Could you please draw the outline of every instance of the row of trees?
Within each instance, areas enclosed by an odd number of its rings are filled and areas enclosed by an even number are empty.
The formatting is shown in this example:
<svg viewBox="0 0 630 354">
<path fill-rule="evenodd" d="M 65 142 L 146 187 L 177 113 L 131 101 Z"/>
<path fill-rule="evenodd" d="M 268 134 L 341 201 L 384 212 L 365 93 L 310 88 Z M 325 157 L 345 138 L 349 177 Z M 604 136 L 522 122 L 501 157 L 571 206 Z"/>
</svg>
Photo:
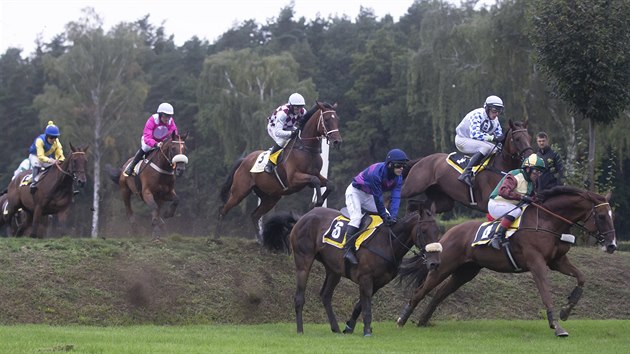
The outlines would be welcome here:
<svg viewBox="0 0 630 354">
<path fill-rule="evenodd" d="M 39 43 L 35 54 L 23 59 L 20 49 L 10 48 L 0 58 L 0 115 L 3 125 L 0 147 L 9 155 L 0 180 L 5 186 L 34 138 L 51 118 L 61 127 L 63 144 L 90 145 L 91 187 L 77 198 L 74 216 L 77 235 L 124 233 L 124 215 L 116 187 L 103 173 L 106 163 L 118 166 L 138 147 L 142 125 L 163 100 L 174 104 L 177 127 L 192 134 L 188 142 L 190 164 L 185 177 L 177 181 L 177 189 L 181 199 L 178 218 L 170 222 L 172 230 L 183 234 L 207 235 L 214 224 L 219 204 L 217 185 L 222 184 L 233 161 L 245 153 L 272 145 L 264 130 L 268 114 L 294 91 L 302 93 L 309 103 L 319 100 L 338 103 L 344 149 L 331 152 L 330 180 L 338 187 L 328 205 L 341 208 L 345 186 L 353 175 L 369 164 L 383 160 L 387 149 L 400 147 L 413 157 L 453 150 L 454 128 L 469 110 L 479 107 L 489 93 L 503 97 L 507 108 L 503 119 L 528 120 L 531 134 L 541 130 L 549 132 L 556 147 L 566 159 L 569 183 L 602 191 L 614 188 L 616 215 L 630 215 L 628 176 L 628 136 L 630 92 L 630 21 L 628 0 L 559 0 L 543 1 L 505 0 L 490 8 L 474 10 L 475 0 L 456 6 L 437 0 L 416 0 L 397 23 L 389 16 L 377 20 L 372 10 L 363 8 L 355 20 L 343 17 L 296 19 L 291 5 L 280 10 L 278 16 L 261 25 L 250 19 L 227 31 L 213 44 L 194 37 L 178 48 L 163 27 L 152 25 L 148 15 L 132 23 L 121 23 L 106 32 L 98 15 L 91 8 L 49 43 Z M 305 210 L 311 191 L 284 199 L 279 207 Z M 253 198 L 232 213 L 233 219 L 244 217 L 257 201 Z M 617 217 L 618 228 L 630 222 Z"/>
</svg>

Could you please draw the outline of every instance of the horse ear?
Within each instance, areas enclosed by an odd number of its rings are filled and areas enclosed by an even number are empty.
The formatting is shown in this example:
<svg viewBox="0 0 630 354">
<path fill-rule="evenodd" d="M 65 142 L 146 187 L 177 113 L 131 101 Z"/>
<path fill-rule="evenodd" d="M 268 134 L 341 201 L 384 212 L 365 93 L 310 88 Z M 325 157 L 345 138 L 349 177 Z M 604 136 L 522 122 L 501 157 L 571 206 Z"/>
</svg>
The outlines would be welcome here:
<svg viewBox="0 0 630 354">
<path fill-rule="evenodd" d="M 523 124 L 523 127 L 526 129 L 528 125 L 528 120 L 525 120 Z"/>
<path fill-rule="evenodd" d="M 335 102 L 332 106 L 332 108 L 336 110 L 337 108 L 337 102 Z"/>
<path fill-rule="evenodd" d="M 87 152 L 90 146 L 88 143 L 82 150 L 83 152 Z"/>
<path fill-rule="evenodd" d="M 515 130 L 514 125 L 514 123 L 512 119 L 510 118 L 508 122 L 511 129 L 512 128 L 514 130 Z"/>
<path fill-rule="evenodd" d="M 69 143 L 71 150 L 71 151 L 75 152 L 76 150 L 76 149 L 71 142 Z"/>
<path fill-rule="evenodd" d="M 608 192 L 605 196 L 606 201 L 609 202 L 611 199 L 612 195 L 612 191 L 608 191 Z"/>
</svg>

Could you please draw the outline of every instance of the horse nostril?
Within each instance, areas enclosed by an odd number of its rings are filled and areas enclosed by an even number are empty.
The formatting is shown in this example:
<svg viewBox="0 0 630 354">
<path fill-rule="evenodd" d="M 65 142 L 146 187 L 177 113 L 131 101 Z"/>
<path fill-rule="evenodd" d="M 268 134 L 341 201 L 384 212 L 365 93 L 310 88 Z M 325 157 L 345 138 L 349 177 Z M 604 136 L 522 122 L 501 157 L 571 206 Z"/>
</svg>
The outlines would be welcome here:
<svg viewBox="0 0 630 354">
<path fill-rule="evenodd" d="M 608 253 L 612 253 L 617 249 L 616 245 L 612 244 L 611 244 L 607 246 L 607 251 Z"/>
</svg>

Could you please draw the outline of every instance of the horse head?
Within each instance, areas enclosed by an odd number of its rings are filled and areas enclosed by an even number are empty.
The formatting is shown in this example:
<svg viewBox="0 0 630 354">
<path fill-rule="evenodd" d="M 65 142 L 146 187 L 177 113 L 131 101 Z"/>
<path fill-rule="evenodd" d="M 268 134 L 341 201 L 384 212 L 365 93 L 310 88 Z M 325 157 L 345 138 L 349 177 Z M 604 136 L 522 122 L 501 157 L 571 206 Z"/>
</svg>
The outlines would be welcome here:
<svg viewBox="0 0 630 354">
<path fill-rule="evenodd" d="M 587 231 L 597 239 L 598 243 L 602 244 L 605 251 L 612 254 L 617 248 L 616 241 L 616 233 L 613 222 L 612 210 L 609 203 L 611 193 L 604 196 L 595 193 L 570 186 L 558 186 L 539 194 L 544 206 L 564 217 L 575 225 L 579 226 Z"/>
<path fill-rule="evenodd" d="M 89 147 L 89 146 L 84 147 L 86 148 L 74 147 L 70 142 L 71 153 L 69 157 L 66 161 L 67 166 L 62 166 L 65 172 L 71 176 L 73 180 L 77 183 L 78 187 L 82 187 L 87 183 L 86 168 L 87 162 L 86 153 Z"/>
<path fill-rule="evenodd" d="M 527 121 L 523 122 L 513 122 L 510 118 L 509 123 L 510 127 L 503 142 L 503 152 L 508 155 L 510 159 L 519 164 L 527 157 L 534 153 L 534 150 L 531 145 L 531 141 L 532 139 L 527 129 L 528 123 Z"/>
<path fill-rule="evenodd" d="M 441 234 L 440 228 L 435 218 L 435 209 L 432 203 L 430 207 L 424 206 L 420 206 L 413 212 L 417 214 L 417 223 L 415 228 L 414 241 L 415 246 L 421 251 L 423 260 L 428 270 L 436 270 L 440 264 L 440 255 L 442 250 L 442 246 L 438 241 Z M 409 208 L 410 212 L 413 209 Z M 428 201 L 424 203 L 431 203 Z"/>
<path fill-rule="evenodd" d="M 337 104 L 332 105 L 328 103 L 317 101 L 315 105 L 304 117 L 301 139 L 305 140 L 325 138 L 334 149 L 340 149 L 342 140 L 339 130 L 339 119 L 336 112 Z"/>
<path fill-rule="evenodd" d="M 182 176 L 186 168 L 186 164 L 188 163 L 188 159 L 186 155 L 186 150 L 185 141 L 188 135 L 188 132 L 182 135 L 178 135 L 173 132 L 170 138 L 166 140 L 162 147 L 160 149 L 162 153 L 174 171 L 175 175 L 178 177 Z"/>
<path fill-rule="evenodd" d="M 614 253 L 617 247 L 616 242 L 616 232 L 614 226 L 612 215 L 612 210 L 609 203 L 611 196 L 610 191 L 605 197 L 591 192 L 587 192 L 593 203 L 591 212 L 584 225 L 587 230 L 595 235 L 599 243 L 603 245 L 603 250 L 609 253 Z"/>
</svg>

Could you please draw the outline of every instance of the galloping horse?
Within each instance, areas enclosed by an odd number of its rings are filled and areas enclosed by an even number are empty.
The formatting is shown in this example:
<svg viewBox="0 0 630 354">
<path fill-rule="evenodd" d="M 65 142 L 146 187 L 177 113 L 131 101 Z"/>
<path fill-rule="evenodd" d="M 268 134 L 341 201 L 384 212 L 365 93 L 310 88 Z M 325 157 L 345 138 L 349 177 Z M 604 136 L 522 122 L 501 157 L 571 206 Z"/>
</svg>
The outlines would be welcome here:
<svg viewBox="0 0 630 354">
<path fill-rule="evenodd" d="M 297 220 L 295 217 L 279 214 L 271 218 L 265 224 L 263 235 L 263 246 L 269 249 L 284 249 L 293 252 L 296 268 L 297 288 L 294 300 L 296 313 L 297 333 L 303 333 L 303 324 L 302 313 L 305 302 L 305 292 L 308 276 L 315 259 L 321 262 L 326 270 L 326 276 L 320 294 L 332 331 L 340 334 L 339 326 L 332 307 L 332 299 L 335 288 L 343 276 L 358 284 L 360 289 L 360 299 L 356 302 L 351 317 L 347 322 L 344 333 L 352 333 L 359 315 L 363 312 L 364 336 L 370 336 L 372 332 L 371 324 L 372 318 L 372 297 L 382 287 L 389 283 L 397 274 L 400 263 L 404 255 L 415 245 L 420 251 L 427 268 L 436 268 L 439 264 L 439 246 L 437 242 L 440 232 L 431 210 L 423 209 L 410 213 L 391 228 L 383 226 L 378 227 L 370 238 L 366 239 L 357 252 L 359 264 L 351 267 L 344 265 L 343 249 L 324 242 L 323 236 L 330 227 L 333 231 L 333 235 L 343 241 L 343 230 L 335 219 L 341 214 L 338 210 L 316 207 Z"/>
<path fill-rule="evenodd" d="M 448 154 L 444 153 L 433 154 L 410 163 L 411 167 L 406 177 L 401 193 L 402 198 L 410 198 L 425 192 L 428 199 L 435 203 L 435 209 L 438 214 L 452 209 L 455 201 L 482 211 L 487 212 L 488 197 L 502 177 L 504 173 L 519 167 L 523 159 L 535 151 L 531 146 L 531 137 L 527 130 L 527 123 L 509 121 L 510 127 L 506 133 L 501 152 L 493 155 L 487 166 L 475 177 L 473 193 L 475 204 L 472 203 L 470 187 L 457 180 L 461 174 L 447 163 Z"/>
<path fill-rule="evenodd" d="M 172 202 L 165 211 L 162 217 L 167 218 L 174 216 L 179 199 L 175 191 L 175 179 L 183 175 L 188 161 L 185 143 L 188 133 L 180 136 L 173 132 L 169 138 L 164 141 L 162 146 L 155 149 L 135 168 L 139 170 L 139 174 L 127 177 L 121 173 L 122 169 L 110 169 L 110 177 L 114 182 L 119 184 L 128 219 L 131 224 L 133 234 L 137 233 L 135 218 L 131 205 L 131 197 L 133 193 L 139 197 L 151 208 L 152 239 L 158 242 L 165 223 L 161 216 L 161 210 L 164 202 Z M 131 160 L 130 159 L 123 165 L 123 169 Z"/>
<path fill-rule="evenodd" d="M 596 233 L 596 237 L 608 253 L 613 253 L 616 249 L 616 235 L 612 218 L 612 211 L 608 202 L 610 194 L 605 197 L 594 193 L 567 186 L 560 186 L 541 193 L 540 197 L 543 202 L 539 204 L 535 203 L 526 208 L 521 218 L 521 225 L 514 235 L 508 237 L 509 243 L 500 251 L 488 246 L 471 246 L 481 224 L 477 221 L 470 221 L 456 226 L 447 231 L 439 241 L 443 247 L 440 267 L 436 270 L 427 271 L 421 266 L 414 266 L 412 259 L 401 271 L 401 278 L 415 277 L 418 286 L 409 302 L 402 311 L 396 323 L 403 326 L 419 302 L 433 289 L 448 278 L 445 284 L 439 288 L 422 314 L 417 326 L 426 326 L 437 306 L 448 296 L 477 275 L 482 268 L 487 268 L 497 272 L 510 273 L 530 271 L 547 312 L 547 317 L 550 328 L 555 330 L 557 336 L 569 335 L 554 318 L 554 310 L 547 273 L 548 268 L 577 279 L 577 285 L 569 295 L 567 304 L 560 312 L 560 319 L 566 320 L 582 294 L 585 277 L 569 260 L 567 254 L 574 240 L 568 233 L 571 226 L 576 225 L 592 233 Z"/>
<path fill-rule="evenodd" d="M 20 224 L 13 234 L 21 235 L 26 227 L 31 224 L 31 237 L 43 237 L 43 232 L 39 232 L 39 228 L 43 215 L 55 214 L 65 211 L 71 203 L 73 198 L 73 186 L 75 182 L 80 188 L 86 184 L 86 152 L 88 148 L 76 148 L 70 143 L 71 153 L 61 164 L 52 165 L 41 177 L 36 192 L 31 194 L 30 186 L 22 182 L 25 176 L 31 173 L 31 170 L 22 172 L 11 181 L 8 187 L 8 200 L 7 209 L 3 212 L 4 222 L 12 222 L 15 214 L 19 212 L 20 208 L 26 211 L 27 218 L 26 222 Z"/>
<path fill-rule="evenodd" d="M 339 120 L 335 110 L 337 106 L 321 102 L 316 102 L 299 123 L 300 134 L 289 142 L 285 147 L 276 169 L 279 178 L 275 175 L 262 172 L 251 172 L 252 168 L 263 151 L 259 150 L 251 153 L 245 157 L 236 161 L 221 191 L 221 196 L 224 203 L 219 212 L 216 238 L 221 229 L 221 222 L 225 215 L 253 191 L 260 199 L 260 203 L 250 216 L 258 238 L 259 227 L 258 220 L 276 205 L 283 195 L 293 194 L 308 186 L 315 189 L 318 196 L 314 206 L 321 206 L 326 198 L 333 190 L 333 186 L 328 184 L 328 180 L 320 173 L 323 162 L 321 156 L 321 138 L 326 138 L 333 147 L 339 149 L 342 141 L 339 131 Z M 319 192 L 321 187 L 328 187 L 324 193 Z"/>
</svg>

